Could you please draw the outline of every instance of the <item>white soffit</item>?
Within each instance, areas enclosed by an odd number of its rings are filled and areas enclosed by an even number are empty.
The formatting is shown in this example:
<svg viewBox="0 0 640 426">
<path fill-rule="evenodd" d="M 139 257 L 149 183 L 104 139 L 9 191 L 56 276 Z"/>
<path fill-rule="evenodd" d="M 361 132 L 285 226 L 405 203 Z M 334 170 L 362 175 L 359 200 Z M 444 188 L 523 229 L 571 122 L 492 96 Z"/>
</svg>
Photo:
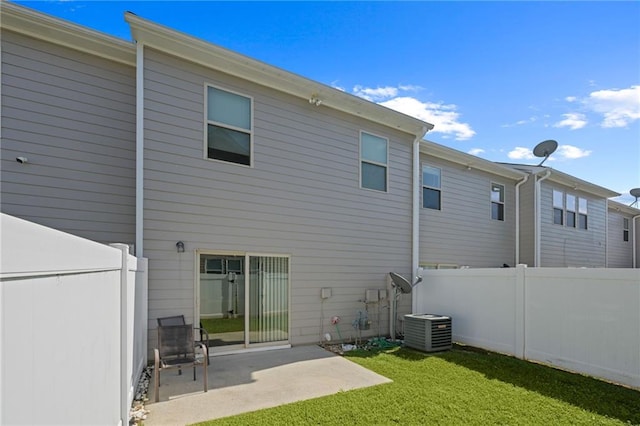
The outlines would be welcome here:
<svg viewBox="0 0 640 426">
<path fill-rule="evenodd" d="M 0 28 L 5 29 L 67 47 L 128 65 L 135 66 L 135 47 L 133 43 L 65 21 L 4 1 L 0 1 Z"/>
<path fill-rule="evenodd" d="M 640 215 L 640 209 L 635 208 L 618 202 L 613 200 L 608 200 L 608 209 L 622 212 L 631 215 L 631 216 Z"/>
<path fill-rule="evenodd" d="M 320 107 L 328 107 L 370 120 L 404 132 L 422 137 L 426 131 L 432 129 L 433 125 L 314 81 L 223 48 L 208 42 L 143 19 L 128 11 L 124 17 L 130 26 L 133 38 L 138 42 L 158 50 L 213 69 L 304 99 L 309 99 L 313 96 L 321 101 Z"/>
<path fill-rule="evenodd" d="M 423 140 L 420 144 L 420 152 L 425 155 L 438 158 L 468 167 L 472 169 L 478 170 L 504 177 L 515 180 L 519 180 L 525 177 L 527 173 L 507 167 L 501 165 L 464 152 L 429 141 Z"/>
<path fill-rule="evenodd" d="M 580 191 L 592 194 L 605 199 L 620 196 L 621 194 L 606 188 L 565 173 L 547 166 L 543 166 L 516 164 L 511 164 L 506 166 L 533 173 L 539 173 L 546 170 L 552 171 L 546 182 L 550 182 L 559 184 L 570 188 L 576 191 Z"/>
</svg>

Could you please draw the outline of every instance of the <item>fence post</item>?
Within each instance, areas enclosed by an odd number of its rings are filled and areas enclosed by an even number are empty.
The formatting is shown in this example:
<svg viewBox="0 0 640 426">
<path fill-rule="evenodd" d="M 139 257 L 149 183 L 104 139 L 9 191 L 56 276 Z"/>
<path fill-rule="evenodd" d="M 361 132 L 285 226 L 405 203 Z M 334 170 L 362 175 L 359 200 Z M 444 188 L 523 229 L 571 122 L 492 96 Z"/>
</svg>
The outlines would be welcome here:
<svg viewBox="0 0 640 426">
<path fill-rule="evenodd" d="M 515 330 L 514 351 L 514 355 L 519 358 L 525 359 L 526 331 L 526 291 L 525 293 L 526 282 L 525 273 L 527 265 L 523 264 L 517 264 L 515 270 L 515 298 L 514 302 L 515 306 L 515 321 L 514 326 Z"/>
<path fill-rule="evenodd" d="M 120 425 L 127 425 L 129 422 L 128 391 L 127 363 L 128 339 L 128 258 L 128 245 L 118 243 L 109 245 L 120 250 L 122 254 L 120 288 L 120 380 L 120 393 L 119 397 L 120 403 Z"/>
</svg>

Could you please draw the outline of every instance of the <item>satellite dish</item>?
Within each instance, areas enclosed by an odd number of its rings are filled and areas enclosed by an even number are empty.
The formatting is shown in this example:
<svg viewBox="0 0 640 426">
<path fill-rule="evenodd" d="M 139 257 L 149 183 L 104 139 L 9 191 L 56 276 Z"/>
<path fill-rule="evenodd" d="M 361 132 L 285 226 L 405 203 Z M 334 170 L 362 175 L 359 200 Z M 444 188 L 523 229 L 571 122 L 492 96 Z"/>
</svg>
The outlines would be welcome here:
<svg viewBox="0 0 640 426">
<path fill-rule="evenodd" d="M 557 141 L 553 140 L 545 140 L 537 145 L 533 150 L 533 154 L 537 157 L 541 158 L 544 157 L 538 166 L 541 166 L 553 152 L 557 149 L 558 145 Z"/>
<path fill-rule="evenodd" d="M 634 188 L 629 191 L 629 192 L 631 196 L 635 197 L 635 201 L 629 206 L 638 205 L 638 198 L 640 198 L 640 188 Z"/>
<path fill-rule="evenodd" d="M 405 294 L 411 293 L 413 287 L 422 281 L 422 278 L 419 278 L 413 285 L 406 279 L 400 275 L 393 272 L 390 272 L 389 274 L 392 280 L 392 285 L 402 293 Z"/>
</svg>

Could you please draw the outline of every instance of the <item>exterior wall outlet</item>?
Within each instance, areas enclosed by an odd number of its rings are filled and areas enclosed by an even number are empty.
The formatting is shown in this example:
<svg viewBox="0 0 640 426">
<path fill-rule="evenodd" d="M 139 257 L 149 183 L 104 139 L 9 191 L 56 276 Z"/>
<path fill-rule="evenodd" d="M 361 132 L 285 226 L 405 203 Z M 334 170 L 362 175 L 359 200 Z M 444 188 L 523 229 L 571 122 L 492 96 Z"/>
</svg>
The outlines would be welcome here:
<svg viewBox="0 0 640 426">
<path fill-rule="evenodd" d="M 331 297 L 332 295 L 332 289 L 330 288 L 322 288 L 321 291 L 321 298 L 323 299 L 327 299 Z"/>
<path fill-rule="evenodd" d="M 367 290 L 366 291 L 366 297 L 365 299 L 367 303 L 373 303 L 378 302 L 379 298 L 378 289 L 369 289 Z"/>
</svg>

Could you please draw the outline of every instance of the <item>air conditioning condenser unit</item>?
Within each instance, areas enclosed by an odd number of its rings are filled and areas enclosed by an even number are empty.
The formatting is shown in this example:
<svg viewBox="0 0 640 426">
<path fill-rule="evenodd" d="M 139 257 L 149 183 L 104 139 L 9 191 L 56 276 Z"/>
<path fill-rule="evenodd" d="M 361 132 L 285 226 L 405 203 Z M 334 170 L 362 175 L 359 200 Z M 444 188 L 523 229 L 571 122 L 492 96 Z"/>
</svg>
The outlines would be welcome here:
<svg viewBox="0 0 640 426">
<path fill-rule="evenodd" d="M 423 351 L 428 352 L 444 351 L 452 348 L 452 318 L 446 316 L 431 314 L 408 314 L 404 316 L 404 342 L 406 346 Z"/>
</svg>

